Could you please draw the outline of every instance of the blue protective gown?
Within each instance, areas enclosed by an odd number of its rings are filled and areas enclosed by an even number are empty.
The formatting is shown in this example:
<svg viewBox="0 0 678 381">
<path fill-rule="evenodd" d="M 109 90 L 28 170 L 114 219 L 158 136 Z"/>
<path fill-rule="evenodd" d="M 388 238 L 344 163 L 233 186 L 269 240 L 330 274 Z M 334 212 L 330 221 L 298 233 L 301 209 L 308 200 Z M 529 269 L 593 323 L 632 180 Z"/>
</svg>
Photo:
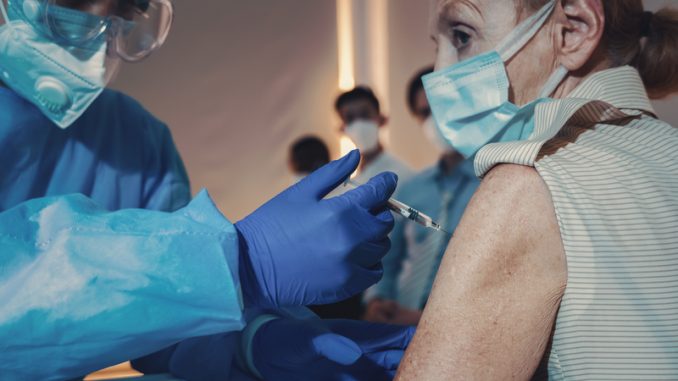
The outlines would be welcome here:
<svg viewBox="0 0 678 381">
<path fill-rule="evenodd" d="M 33 105 L 6 88 L 0 87 L 0 380 L 54 380 L 72 377 L 165 348 L 183 340 L 242 329 L 242 307 L 237 270 L 237 236 L 233 225 L 223 217 L 204 191 L 191 201 L 188 179 L 168 129 L 133 100 L 117 92 L 106 90 L 74 125 L 65 130 L 58 129 Z"/>
</svg>

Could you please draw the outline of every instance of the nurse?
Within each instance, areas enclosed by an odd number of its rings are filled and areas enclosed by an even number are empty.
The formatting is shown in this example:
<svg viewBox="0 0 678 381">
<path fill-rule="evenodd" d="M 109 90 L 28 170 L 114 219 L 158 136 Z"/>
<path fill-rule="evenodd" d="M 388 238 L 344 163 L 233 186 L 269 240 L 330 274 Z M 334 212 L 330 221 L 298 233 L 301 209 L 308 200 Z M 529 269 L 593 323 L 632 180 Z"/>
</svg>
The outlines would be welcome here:
<svg viewBox="0 0 678 381">
<path fill-rule="evenodd" d="M 412 332 L 408 329 L 316 320 L 280 308 L 334 302 L 358 293 L 381 278 L 381 259 L 390 246 L 387 235 L 393 224 L 392 216 L 382 207 L 398 182 L 394 174 L 381 174 L 357 190 L 327 201 L 322 198 L 355 170 L 359 161 L 358 151 L 325 166 L 234 225 L 221 215 L 205 190 L 191 201 L 187 176 L 168 129 L 131 98 L 104 88 L 123 61 L 138 62 L 163 45 L 171 26 L 173 9 L 169 0 L 0 0 L 0 204 L 0 375 L 3 380 L 67 379 L 166 348 L 163 352 L 139 362 L 140 367 L 184 374 L 190 379 L 229 378 L 236 357 L 244 375 L 281 379 L 281 374 L 331 373 L 348 377 L 391 377 Z M 195 358 L 199 352 L 222 358 L 209 357 L 218 367 L 205 367 L 206 358 Z M 215 344 L 226 352 L 204 350 Z M 211 372 L 192 377 L 198 368 Z M 243 335 L 226 334 L 244 329 Z M 304 334 L 288 336 L 303 329 Z"/>
</svg>

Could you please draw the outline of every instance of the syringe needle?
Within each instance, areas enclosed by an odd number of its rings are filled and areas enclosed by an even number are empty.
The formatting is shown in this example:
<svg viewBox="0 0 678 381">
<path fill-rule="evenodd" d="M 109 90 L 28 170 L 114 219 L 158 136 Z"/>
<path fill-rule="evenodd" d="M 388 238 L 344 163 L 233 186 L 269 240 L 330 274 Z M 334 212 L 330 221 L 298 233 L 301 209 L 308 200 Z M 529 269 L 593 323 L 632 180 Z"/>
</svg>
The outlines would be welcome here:
<svg viewBox="0 0 678 381">
<path fill-rule="evenodd" d="M 450 233 L 442 229 L 441 225 L 435 222 L 432 218 L 412 207 L 393 198 L 389 198 L 386 204 L 389 209 L 396 213 L 425 227 L 445 233 L 449 235 Z M 352 180 L 348 179 L 344 184 L 344 186 L 348 186 L 354 189 L 362 185 Z"/>
</svg>

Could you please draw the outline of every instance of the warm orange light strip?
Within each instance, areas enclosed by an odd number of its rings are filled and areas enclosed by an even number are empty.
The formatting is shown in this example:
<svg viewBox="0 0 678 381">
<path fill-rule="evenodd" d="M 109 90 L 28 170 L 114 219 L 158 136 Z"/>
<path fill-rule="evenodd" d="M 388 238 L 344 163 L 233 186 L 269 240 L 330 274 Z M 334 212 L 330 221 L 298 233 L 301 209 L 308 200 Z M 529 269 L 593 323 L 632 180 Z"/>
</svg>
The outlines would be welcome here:
<svg viewBox="0 0 678 381">
<path fill-rule="evenodd" d="M 378 92 L 383 108 L 382 112 L 388 114 L 390 107 L 389 65 L 388 0 L 369 0 L 367 4 L 369 17 L 368 22 L 368 30 L 371 48 L 369 54 L 370 76 L 374 87 Z M 390 143 L 390 129 L 387 128 L 380 131 L 381 141 L 387 145 Z"/>
<path fill-rule="evenodd" d="M 352 0 L 337 0 L 337 25 L 338 47 L 338 66 L 339 70 L 338 77 L 338 86 L 340 91 L 346 91 L 355 87 L 355 53 L 353 23 L 353 11 Z M 343 156 L 352 150 L 356 148 L 350 139 L 343 135 L 340 139 L 340 154 Z"/>
<path fill-rule="evenodd" d="M 100 371 L 95 373 L 91 374 L 84 379 L 85 381 L 108 380 L 117 379 L 134 378 L 144 375 L 132 369 L 130 363 L 128 362 L 126 363 L 120 364 Z"/>
<path fill-rule="evenodd" d="M 339 81 L 338 85 L 340 90 L 344 91 L 352 89 L 355 85 L 355 71 L 354 66 L 355 62 L 354 49 L 353 16 L 352 0 L 337 0 L 337 24 L 339 71 Z"/>
<path fill-rule="evenodd" d="M 369 26 L 370 52 L 369 63 L 373 85 L 378 91 L 383 103 L 388 104 L 389 90 L 389 49 L 388 26 L 388 7 L 387 0 L 369 0 L 368 4 Z"/>
</svg>

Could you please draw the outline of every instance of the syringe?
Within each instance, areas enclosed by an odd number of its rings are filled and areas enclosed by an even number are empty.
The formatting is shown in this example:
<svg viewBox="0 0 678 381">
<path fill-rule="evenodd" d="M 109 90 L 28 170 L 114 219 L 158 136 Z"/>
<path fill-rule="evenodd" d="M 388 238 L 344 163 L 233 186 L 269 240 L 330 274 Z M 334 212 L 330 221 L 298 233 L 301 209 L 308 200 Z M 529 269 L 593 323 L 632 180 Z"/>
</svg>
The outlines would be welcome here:
<svg viewBox="0 0 678 381">
<path fill-rule="evenodd" d="M 389 209 L 398 214 L 427 228 L 428 228 L 450 234 L 442 228 L 440 224 L 436 223 L 432 218 L 421 212 L 393 198 L 389 198 L 386 205 Z M 348 179 L 343 185 L 349 188 L 354 189 L 362 185 L 352 180 Z"/>
</svg>

